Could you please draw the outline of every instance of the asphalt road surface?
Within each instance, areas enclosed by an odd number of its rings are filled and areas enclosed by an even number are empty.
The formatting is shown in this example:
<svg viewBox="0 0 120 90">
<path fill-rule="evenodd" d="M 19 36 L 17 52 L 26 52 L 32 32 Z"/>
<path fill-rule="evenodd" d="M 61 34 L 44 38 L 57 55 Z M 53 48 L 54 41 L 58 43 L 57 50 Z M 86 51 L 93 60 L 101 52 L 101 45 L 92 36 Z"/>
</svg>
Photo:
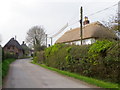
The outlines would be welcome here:
<svg viewBox="0 0 120 90">
<path fill-rule="evenodd" d="M 79 80 L 69 77 L 59 74 L 53 71 L 51 71 L 37 65 L 32 64 L 30 59 L 19 59 L 17 60 L 10 65 L 10 69 L 8 75 L 4 81 L 3 89 L 4 88 L 95 88 L 97 87 L 88 84 Z"/>
</svg>

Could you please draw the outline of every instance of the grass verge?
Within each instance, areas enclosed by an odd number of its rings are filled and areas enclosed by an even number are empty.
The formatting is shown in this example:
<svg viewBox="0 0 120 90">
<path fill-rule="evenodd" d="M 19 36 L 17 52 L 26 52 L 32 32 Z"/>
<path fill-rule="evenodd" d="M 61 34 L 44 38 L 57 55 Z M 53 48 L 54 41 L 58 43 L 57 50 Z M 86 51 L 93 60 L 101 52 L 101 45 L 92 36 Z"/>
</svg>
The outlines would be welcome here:
<svg viewBox="0 0 120 90">
<path fill-rule="evenodd" d="M 7 74 L 9 69 L 9 65 L 14 61 L 16 60 L 14 59 L 7 59 L 3 61 L 2 64 L 2 78 L 4 78 Z"/>
<path fill-rule="evenodd" d="M 45 65 L 32 62 L 32 63 L 40 66 L 50 70 L 55 71 L 61 74 L 66 75 L 70 77 L 72 77 L 86 82 L 90 84 L 95 85 L 102 88 L 109 88 L 117 90 L 120 90 L 120 85 L 115 83 L 107 82 L 101 81 L 103 80 L 99 80 L 92 78 L 88 77 L 79 75 L 77 74 L 66 71 L 59 70 L 55 68 L 49 67 Z"/>
</svg>

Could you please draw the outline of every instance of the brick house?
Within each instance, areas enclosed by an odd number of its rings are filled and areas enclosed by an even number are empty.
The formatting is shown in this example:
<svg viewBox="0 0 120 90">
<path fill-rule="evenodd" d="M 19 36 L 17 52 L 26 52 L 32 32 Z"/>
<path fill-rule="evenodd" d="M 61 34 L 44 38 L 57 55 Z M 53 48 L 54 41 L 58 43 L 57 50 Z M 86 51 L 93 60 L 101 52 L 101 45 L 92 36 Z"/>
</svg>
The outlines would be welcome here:
<svg viewBox="0 0 120 90">
<path fill-rule="evenodd" d="M 23 57 L 23 50 L 21 46 L 18 41 L 13 38 L 11 38 L 8 42 L 3 48 L 5 54 L 9 53 L 10 54 L 14 55 L 16 58 L 20 58 Z"/>
</svg>

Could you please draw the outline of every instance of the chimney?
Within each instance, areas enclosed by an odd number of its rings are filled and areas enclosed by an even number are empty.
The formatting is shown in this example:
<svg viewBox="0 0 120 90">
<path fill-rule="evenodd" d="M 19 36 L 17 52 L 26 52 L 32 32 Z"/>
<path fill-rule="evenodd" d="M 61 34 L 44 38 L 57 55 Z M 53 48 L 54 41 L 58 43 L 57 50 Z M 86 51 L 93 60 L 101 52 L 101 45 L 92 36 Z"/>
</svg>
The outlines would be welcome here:
<svg viewBox="0 0 120 90">
<path fill-rule="evenodd" d="M 11 40 L 15 40 L 13 36 L 11 39 Z"/>
<path fill-rule="evenodd" d="M 85 16 L 83 24 L 86 25 L 90 23 L 91 22 L 87 19 L 89 18 Z"/>
<path fill-rule="evenodd" d="M 24 40 L 23 43 L 24 44 L 25 44 Z"/>
<path fill-rule="evenodd" d="M 14 39 L 16 40 L 17 36 L 16 38 L 16 34 Z"/>
</svg>

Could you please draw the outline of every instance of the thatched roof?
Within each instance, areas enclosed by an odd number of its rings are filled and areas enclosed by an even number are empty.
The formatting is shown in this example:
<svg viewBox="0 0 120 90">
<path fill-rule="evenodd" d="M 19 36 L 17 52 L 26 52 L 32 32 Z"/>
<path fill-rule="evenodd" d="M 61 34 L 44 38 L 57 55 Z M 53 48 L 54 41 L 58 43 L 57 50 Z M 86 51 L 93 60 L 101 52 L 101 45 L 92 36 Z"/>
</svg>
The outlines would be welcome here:
<svg viewBox="0 0 120 90">
<path fill-rule="evenodd" d="M 98 21 L 87 25 L 83 27 L 83 39 L 94 38 L 112 38 L 116 39 L 117 37 L 115 34 L 106 27 L 99 22 Z M 80 40 L 80 28 L 76 28 L 71 30 L 70 30 L 63 34 L 56 42 L 57 43 L 61 43 L 75 41 Z"/>
<path fill-rule="evenodd" d="M 12 37 L 4 47 L 5 48 L 6 47 L 15 46 L 17 49 L 22 50 L 22 48 L 20 44 L 19 45 L 18 41 L 13 38 Z"/>
</svg>

